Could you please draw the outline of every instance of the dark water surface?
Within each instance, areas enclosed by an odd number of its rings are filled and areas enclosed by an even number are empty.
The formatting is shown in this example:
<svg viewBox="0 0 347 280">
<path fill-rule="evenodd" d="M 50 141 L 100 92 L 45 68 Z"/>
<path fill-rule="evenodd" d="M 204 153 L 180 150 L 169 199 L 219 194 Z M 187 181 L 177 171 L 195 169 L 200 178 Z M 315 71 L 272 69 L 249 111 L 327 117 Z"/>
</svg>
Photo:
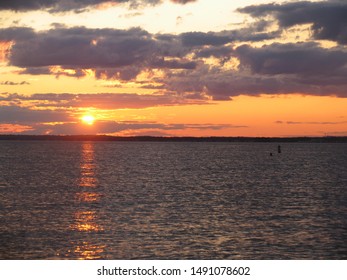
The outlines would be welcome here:
<svg viewBox="0 0 347 280">
<path fill-rule="evenodd" d="M 347 144 L 336 144 L 282 143 L 282 154 L 277 154 L 277 143 L 197 143 L 115 142 L 106 142 L 0 141 L 0 259 L 347 259 Z"/>
</svg>

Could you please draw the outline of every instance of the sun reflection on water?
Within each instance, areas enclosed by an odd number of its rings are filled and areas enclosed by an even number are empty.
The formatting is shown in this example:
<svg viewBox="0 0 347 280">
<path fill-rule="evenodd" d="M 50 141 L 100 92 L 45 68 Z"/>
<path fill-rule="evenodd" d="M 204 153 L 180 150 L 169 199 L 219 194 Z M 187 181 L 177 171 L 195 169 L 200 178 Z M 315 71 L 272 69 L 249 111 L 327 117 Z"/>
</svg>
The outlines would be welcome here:
<svg viewBox="0 0 347 280">
<path fill-rule="evenodd" d="M 80 168 L 80 175 L 79 186 L 82 187 L 96 187 L 97 183 L 96 174 L 96 165 L 95 160 L 94 147 L 93 143 L 89 142 L 86 142 L 82 144 L 82 150 Z"/>
<path fill-rule="evenodd" d="M 101 194 L 93 192 L 78 192 L 80 193 L 76 193 L 76 198 L 78 201 L 85 202 L 98 202 L 100 200 Z"/>
<path fill-rule="evenodd" d="M 88 242 L 82 242 L 82 244 L 76 246 L 75 250 L 74 248 L 74 252 L 77 256 L 77 259 L 84 260 L 90 260 L 101 259 L 101 256 L 105 249 L 106 245 L 102 245 L 92 244 Z"/>
<path fill-rule="evenodd" d="M 76 212 L 75 215 L 75 224 L 70 227 L 73 229 L 82 232 L 97 232 L 102 230 L 101 226 L 97 224 L 96 219 L 97 219 L 97 215 L 95 211 L 82 211 L 80 212 Z"/>
<path fill-rule="evenodd" d="M 94 245 L 99 243 L 94 234 L 103 231 L 103 227 L 98 222 L 99 218 L 97 205 L 100 201 L 102 195 L 97 191 L 98 185 L 98 181 L 96 175 L 96 164 L 94 146 L 93 142 L 83 142 L 81 148 L 80 175 L 78 182 L 79 191 L 75 195 L 75 201 L 81 205 L 74 213 L 74 223 L 70 225 L 70 229 L 80 234 L 80 238 L 73 246 L 70 252 L 73 253 L 76 258 L 81 259 L 100 259 L 106 245 Z"/>
</svg>

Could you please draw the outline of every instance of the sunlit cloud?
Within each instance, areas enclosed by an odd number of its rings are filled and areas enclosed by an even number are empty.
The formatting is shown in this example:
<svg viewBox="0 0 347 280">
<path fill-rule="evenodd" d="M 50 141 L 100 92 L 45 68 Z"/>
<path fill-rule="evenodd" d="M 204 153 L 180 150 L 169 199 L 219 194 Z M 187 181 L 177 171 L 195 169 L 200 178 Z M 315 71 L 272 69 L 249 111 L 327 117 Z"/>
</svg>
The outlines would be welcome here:
<svg viewBox="0 0 347 280">
<path fill-rule="evenodd" d="M 32 131 L 32 127 L 27 125 L 14 124 L 0 123 L 0 134 L 6 134 L 21 133 L 25 132 Z"/>
<path fill-rule="evenodd" d="M 317 42 L 297 43 L 277 43 L 265 44 L 261 47 L 255 47 L 248 43 L 239 43 L 251 41 L 255 42 L 275 38 L 277 33 L 262 33 L 257 33 L 257 27 L 249 33 L 249 28 L 231 31 L 213 32 L 190 32 L 177 35 L 163 34 L 152 34 L 139 28 L 125 30 L 113 29 L 90 29 L 80 27 L 76 28 L 60 28 L 42 32 L 36 32 L 29 28 L 6 28 L 1 36 L 5 40 L 14 40 L 8 64 L 23 68 L 22 74 L 65 76 L 79 78 L 92 74 L 98 79 L 140 82 L 138 78 L 146 72 L 160 70 L 165 74 L 161 77 L 152 77 L 147 80 L 155 83 L 164 90 L 182 93 L 198 93 L 211 96 L 214 100 L 227 100 L 231 97 L 244 94 L 249 95 L 295 93 L 300 92 L 304 94 L 345 96 L 347 65 L 347 51 L 343 48 L 323 48 Z M 232 63 L 236 66 L 230 69 L 223 66 Z"/>
</svg>

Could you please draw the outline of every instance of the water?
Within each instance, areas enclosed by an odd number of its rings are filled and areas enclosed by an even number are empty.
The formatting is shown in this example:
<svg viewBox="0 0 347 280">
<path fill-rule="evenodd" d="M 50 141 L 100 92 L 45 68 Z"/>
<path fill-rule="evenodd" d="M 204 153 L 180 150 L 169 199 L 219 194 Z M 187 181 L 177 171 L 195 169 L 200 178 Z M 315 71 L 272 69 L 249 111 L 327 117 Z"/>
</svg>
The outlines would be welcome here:
<svg viewBox="0 0 347 280">
<path fill-rule="evenodd" d="M 82 142 L 24 141 L 20 142 L 0 141 L 0 259 L 347 259 L 347 144 L 336 144 L 282 143 L 282 154 L 277 154 L 277 145 L 273 143 L 188 143 L 124 142 Z"/>
</svg>

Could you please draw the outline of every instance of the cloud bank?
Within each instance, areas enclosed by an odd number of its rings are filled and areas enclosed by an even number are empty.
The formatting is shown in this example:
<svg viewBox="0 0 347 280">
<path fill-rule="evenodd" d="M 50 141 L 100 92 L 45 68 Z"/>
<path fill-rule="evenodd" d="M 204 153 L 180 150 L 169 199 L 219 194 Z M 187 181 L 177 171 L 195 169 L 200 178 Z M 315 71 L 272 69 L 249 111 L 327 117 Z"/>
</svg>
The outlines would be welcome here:
<svg viewBox="0 0 347 280">
<path fill-rule="evenodd" d="M 338 1 L 325 1 L 315 2 L 305 1 L 291 2 L 283 4 L 282 5 L 273 3 L 269 4 L 248 6 L 237 10 L 240 12 L 245 13 L 250 15 L 254 18 L 262 18 L 268 16 L 272 16 L 277 20 L 280 27 L 285 29 L 297 25 L 310 24 L 313 32 L 313 38 L 319 40 L 331 40 L 343 45 L 347 45 L 347 5 L 346 1 Z"/>
<path fill-rule="evenodd" d="M 22 68 L 21 73 L 34 75 L 49 74 L 58 76 L 62 75 L 79 78 L 87 75 L 91 70 L 96 79 L 104 79 L 137 82 L 137 77 L 142 73 L 149 75 L 148 81 L 153 83 L 164 92 L 174 92 L 180 95 L 208 96 L 215 100 L 226 100 L 238 95 L 280 94 L 295 93 L 318 95 L 331 95 L 346 97 L 347 51 L 343 46 L 327 48 L 314 41 L 293 43 L 269 43 L 280 35 L 279 31 L 273 32 L 265 32 L 266 24 L 262 27 L 244 28 L 237 30 L 226 30 L 218 32 L 189 32 L 176 35 L 170 34 L 152 34 L 140 28 L 123 29 L 91 29 L 83 27 L 59 28 L 39 32 L 29 28 L 6 28 L 0 30 L 0 40 L 13 43 L 6 57 L 9 65 Z M 268 11 L 262 5 L 246 7 L 242 11 L 261 16 Z M 296 3 L 269 6 L 280 11 L 292 6 Z M 311 3 L 304 5 L 305 9 L 317 7 Z M 163 71 L 161 77 L 152 74 L 157 70 Z M 263 46 L 253 46 L 254 42 L 264 42 Z M 232 67 L 225 67 L 233 61 L 237 63 Z M 209 59 L 215 59 L 214 64 L 208 63 Z"/>
<path fill-rule="evenodd" d="M 53 13 L 72 11 L 78 13 L 84 12 L 92 8 L 97 8 L 103 5 L 111 5 L 128 4 L 130 8 L 135 8 L 144 6 L 149 5 L 156 5 L 162 3 L 162 0 L 2 0 L 0 3 L 0 10 L 8 10 L 26 12 L 26 11 L 43 10 Z M 188 3 L 195 2 L 195 0 L 170 0 L 171 2 L 184 5 Z"/>
</svg>

